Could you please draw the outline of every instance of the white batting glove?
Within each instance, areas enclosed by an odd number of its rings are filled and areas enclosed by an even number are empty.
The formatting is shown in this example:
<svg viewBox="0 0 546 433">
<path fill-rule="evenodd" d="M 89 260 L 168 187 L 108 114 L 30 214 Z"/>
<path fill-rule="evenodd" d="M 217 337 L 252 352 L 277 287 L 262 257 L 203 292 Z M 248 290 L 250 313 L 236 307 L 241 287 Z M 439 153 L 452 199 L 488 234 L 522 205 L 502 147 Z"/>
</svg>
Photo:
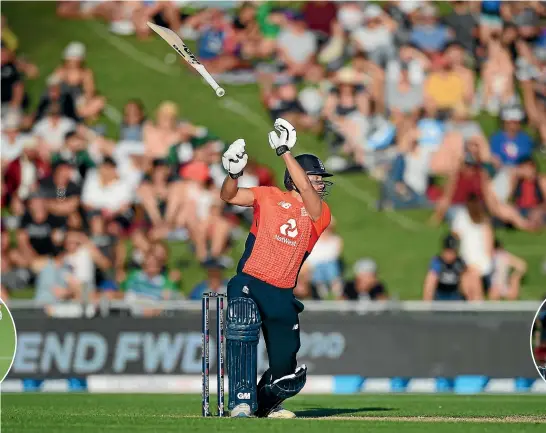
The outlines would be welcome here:
<svg viewBox="0 0 546 433">
<path fill-rule="evenodd" d="M 268 134 L 269 141 L 270 145 L 276 152 L 278 156 L 279 156 L 292 149 L 296 143 L 297 137 L 296 130 L 294 126 L 284 119 L 278 118 L 274 124 L 275 129 L 280 132 L 280 137 L 276 132 L 272 131 Z"/>
<path fill-rule="evenodd" d="M 230 145 L 222 157 L 222 163 L 224 168 L 229 174 L 229 176 L 235 179 L 241 176 L 246 165 L 248 160 L 248 156 L 246 153 L 245 147 L 246 145 L 244 139 L 238 139 Z"/>
</svg>

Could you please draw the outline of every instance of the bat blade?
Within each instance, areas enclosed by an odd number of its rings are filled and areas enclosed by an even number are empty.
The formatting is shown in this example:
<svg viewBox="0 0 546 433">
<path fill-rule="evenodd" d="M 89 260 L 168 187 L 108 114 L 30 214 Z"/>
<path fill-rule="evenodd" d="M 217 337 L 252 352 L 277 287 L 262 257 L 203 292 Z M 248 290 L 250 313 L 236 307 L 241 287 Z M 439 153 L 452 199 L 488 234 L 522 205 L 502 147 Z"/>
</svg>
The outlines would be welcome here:
<svg viewBox="0 0 546 433">
<path fill-rule="evenodd" d="M 193 54 L 178 35 L 173 31 L 168 28 L 161 26 L 155 24 L 147 21 L 147 25 L 163 39 L 182 57 L 189 63 L 193 66 L 194 65 L 199 65 L 201 64 L 194 54 Z"/>
</svg>

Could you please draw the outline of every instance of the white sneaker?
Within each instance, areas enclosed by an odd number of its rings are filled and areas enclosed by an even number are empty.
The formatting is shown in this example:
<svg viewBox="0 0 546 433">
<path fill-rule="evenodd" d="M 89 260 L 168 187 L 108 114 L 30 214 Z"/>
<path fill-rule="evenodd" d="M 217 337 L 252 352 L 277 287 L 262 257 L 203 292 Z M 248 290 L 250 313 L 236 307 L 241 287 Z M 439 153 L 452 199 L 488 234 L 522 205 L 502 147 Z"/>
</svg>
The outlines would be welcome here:
<svg viewBox="0 0 546 433">
<path fill-rule="evenodd" d="M 238 417 L 245 418 L 249 418 L 253 416 L 251 410 L 250 406 L 247 404 L 243 403 L 238 405 L 233 408 L 230 413 L 230 417 L 234 418 Z"/>
<path fill-rule="evenodd" d="M 296 418 L 296 414 L 290 411 L 285 409 L 281 406 L 279 406 L 270 413 L 267 417 L 270 418 L 287 419 L 291 419 Z"/>
</svg>

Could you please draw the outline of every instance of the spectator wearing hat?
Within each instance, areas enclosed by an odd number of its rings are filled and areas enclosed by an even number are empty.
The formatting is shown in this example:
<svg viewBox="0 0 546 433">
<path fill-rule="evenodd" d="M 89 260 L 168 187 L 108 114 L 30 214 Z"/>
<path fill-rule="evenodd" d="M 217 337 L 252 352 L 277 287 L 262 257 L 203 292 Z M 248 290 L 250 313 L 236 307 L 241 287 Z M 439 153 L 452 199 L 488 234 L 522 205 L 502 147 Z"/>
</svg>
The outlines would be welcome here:
<svg viewBox="0 0 546 433">
<path fill-rule="evenodd" d="M 470 295 L 466 291 L 464 279 L 467 267 L 464 261 L 458 254 L 458 241 L 456 237 L 450 234 L 443 240 L 441 252 L 431 260 L 427 274 L 425 278 L 423 289 L 423 300 L 427 301 L 431 301 L 435 300 L 444 301 L 472 299 Z"/>
<path fill-rule="evenodd" d="M 38 187 L 50 173 L 51 169 L 49 163 L 41 158 L 36 148 L 37 144 L 37 140 L 31 136 L 26 136 L 26 140 L 23 143 L 23 150 L 21 156 L 15 159 L 9 163 L 4 174 L 5 188 L 8 197 L 11 201 L 10 206 L 12 214 L 20 216 L 24 213 L 24 203 L 31 193 L 37 189 Z"/>
<path fill-rule="evenodd" d="M 533 151 L 534 145 L 533 139 L 522 129 L 521 123 L 524 118 L 524 112 L 519 106 L 509 107 L 501 111 L 502 129 L 493 134 L 490 139 L 490 144 L 491 152 L 497 164 L 501 166 L 515 166 L 518 160 L 531 157 Z"/>
<path fill-rule="evenodd" d="M 39 101 L 37 109 L 34 118 L 34 122 L 37 122 L 42 119 L 47 115 L 50 105 L 56 103 L 59 105 L 62 116 L 71 119 L 76 122 L 80 120 L 76 113 L 75 102 L 72 95 L 69 93 L 63 93 L 61 86 L 62 81 L 57 75 L 51 74 L 46 81 L 47 89 Z"/>
<path fill-rule="evenodd" d="M 56 102 L 49 105 L 46 116 L 34 124 L 32 134 L 38 138 L 41 151 L 45 154 L 58 152 L 63 146 L 67 133 L 76 129 L 76 123 L 73 119 L 63 116 L 60 104 Z"/>
<path fill-rule="evenodd" d="M 71 42 L 65 49 L 63 53 L 63 63 L 53 72 L 61 81 L 61 85 L 62 93 L 70 94 L 74 101 L 77 114 L 80 118 L 91 120 L 96 120 L 102 111 L 106 103 L 106 99 L 102 96 L 98 95 L 96 91 L 93 71 L 85 65 L 86 49 L 85 45 L 80 42 Z"/>
<path fill-rule="evenodd" d="M 1 146 L 0 159 L 1 157 L 2 172 L 8 165 L 8 164 L 20 157 L 23 152 L 24 144 L 28 141 L 29 137 L 27 134 L 22 133 L 20 129 L 22 117 L 18 112 L 13 111 L 8 113 L 2 121 L 1 142 Z"/>
<path fill-rule="evenodd" d="M 203 266 L 206 270 L 207 276 L 205 280 L 197 284 L 192 290 L 189 299 L 194 300 L 201 300 L 203 293 L 212 292 L 224 294 L 227 293 L 227 287 L 228 279 L 224 278 L 223 271 L 227 268 L 219 261 L 214 259 L 210 259 L 203 263 Z"/>
<path fill-rule="evenodd" d="M 346 282 L 344 289 L 344 297 L 345 299 L 357 301 L 362 300 L 385 300 L 389 298 L 386 287 L 383 282 L 381 282 L 378 276 L 378 267 L 374 260 L 369 258 L 365 258 L 357 261 L 354 266 L 354 279 Z"/>
<path fill-rule="evenodd" d="M 285 13 L 287 18 L 277 39 L 277 54 L 285 73 L 293 77 L 302 77 L 313 62 L 318 49 L 318 43 L 316 35 L 311 31 L 307 29 L 307 25 L 304 19 L 304 16 L 298 13 L 289 12 Z"/>
<path fill-rule="evenodd" d="M 453 38 L 454 32 L 443 24 L 440 23 L 436 6 L 428 2 L 420 8 L 415 20 L 414 26 L 410 35 L 410 42 L 416 47 L 430 56 L 441 53 Z"/>
<path fill-rule="evenodd" d="M 20 113 L 26 110 L 29 105 L 29 99 L 26 91 L 22 73 L 16 63 L 16 58 L 14 53 L 2 42 L 0 59 L 1 65 L 1 103 L 2 113 L 6 113 L 9 111 L 13 111 Z"/>
<path fill-rule="evenodd" d="M 134 214 L 132 207 L 135 193 L 130 184 L 120 178 L 117 172 L 116 163 L 112 158 L 106 157 L 97 169 L 90 170 L 87 174 L 83 184 L 82 196 L 81 201 L 87 216 L 88 223 L 93 224 L 93 218 L 103 218 L 106 222 L 109 233 L 119 235 L 124 231 L 128 230 L 131 224 Z"/>
<path fill-rule="evenodd" d="M 380 6 L 373 4 L 369 4 L 364 11 L 364 24 L 351 33 L 351 38 L 358 50 L 366 53 L 370 60 L 381 67 L 384 67 L 395 54 L 394 47 L 394 34 L 397 29 L 397 22 L 384 13 Z"/>
</svg>

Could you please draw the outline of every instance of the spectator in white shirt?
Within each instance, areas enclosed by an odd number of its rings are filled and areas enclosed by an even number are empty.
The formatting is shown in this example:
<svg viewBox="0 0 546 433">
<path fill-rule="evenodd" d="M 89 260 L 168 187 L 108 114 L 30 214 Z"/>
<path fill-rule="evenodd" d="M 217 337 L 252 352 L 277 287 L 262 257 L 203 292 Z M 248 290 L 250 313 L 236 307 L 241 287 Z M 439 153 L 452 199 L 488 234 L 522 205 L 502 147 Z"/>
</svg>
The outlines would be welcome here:
<svg viewBox="0 0 546 433">
<path fill-rule="evenodd" d="M 22 154 L 25 142 L 28 141 L 28 135 L 20 132 L 21 115 L 12 111 L 6 115 L 5 119 L 2 122 L 1 145 L 1 159 L 2 169 L 6 168 L 10 162 L 18 158 Z"/>
<path fill-rule="evenodd" d="M 318 240 L 307 260 L 311 268 L 311 281 L 317 287 L 318 296 L 322 299 L 326 299 L 331 292 L 337 299 L 341 299 L 343 294 L 343 288 L 342 275 L 340 265 L 340 259 L 343 248 L 343 241 L 341 237 L 334 232 L 335 224 L 334 219 Z"/>
<path fill-rule="evenodd" d="M 286 69 L 287 74 L 300 77 L 305 75 L 313 60 L 318 48 L 317 38 L 315 34 L 307 29 L 303 15 L 290 13 L 288 16 L 288 21 L 279 35 L 277 41 L 277 49 L 281 62 Z"/>
<path fill-rule="evenodd" d="M 128 182 L 121 179 L 118 175 L 115 161 L 111 158 L 106 157 L 103 161 L 99 168 L 88 173 L 84 182 L 82 194 L 82 203 L 88 214 L 88 218 L 91 224 L 93 218 L 101 217 L 105 219 L 109 228 L 111 234 L 120 234 L 121 230 L 126 230 L 130 227 L 134 213 L 132 208 L 132 204 L 134 200 L 134 190 Z"/>
<path fill-rule="evenodd" d="M 465 207 L 458 210 L 455 214 L 452 224 L 452 232 L 456 234 L 461 243 L 460 248 L 461 256 L 468 267 L 468 273 L 475 277 L 471 280 L 476 282 L 475 287 L 470 288 L 473 300 L 483 300 L 485 292 L 487 293 L 491 285 L 491 277 L 493 270 L 494 233 L 491 222 L 485 211 L 483 204 L 477 196 L 472 194 L 469 198 Z"/>
<path fill-rule="evenodd" d="M 49 106 L 47 115 L 36 123 L 33 128 L 33 133 L 40 141 L 41 148 L 51 153 L 59 151 L 62 147 L 67 133 L 76 129 L 76 123 L 73 119 L 63 116 L 61 112 L 61 107 L 59 103 L 55 102 Z"/>
</svg>

